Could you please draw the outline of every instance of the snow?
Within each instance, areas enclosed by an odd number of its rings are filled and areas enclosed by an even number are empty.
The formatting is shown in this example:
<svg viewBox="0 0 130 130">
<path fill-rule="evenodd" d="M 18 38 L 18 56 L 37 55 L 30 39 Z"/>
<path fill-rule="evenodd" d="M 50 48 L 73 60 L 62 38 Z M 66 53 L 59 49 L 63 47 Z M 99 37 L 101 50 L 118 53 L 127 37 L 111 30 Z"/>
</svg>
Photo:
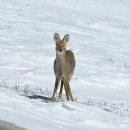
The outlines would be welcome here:
<svg viewBox="0 0 130 130">
<path fill-rule="evenodd" d="M 97 130 L 105 129 L 112 130 L 128 130 L 130 127 L 130 93 L 129 95 L 130 87 L 130 0 L 111 0 L 107 1 L 101 0 L 54 0 L 56 1 L 48 0 L 37 0 L 39 1 L 31 0 L 1 0 L 0 5 L 0 80 L 2 84 L 6 82 L 6 83 L 9 88 L 0 87 L 0 120 L 5 120 L 30 130 L 48 130 L 64 130 L 68 129 Z M 53 62 L 55 58 L 55 45 L 53 39 L 53 35 L 57 31 L 62 38 L 67 32 L 70 36 L 70 41 L 66 47 L 74 52 L 76 59 L 76 69 L 70 84 L 71 86 L 73 96 L 77 98 L 77 102 L 66 102 L 46 103 L 41 101 L 41 99 L 30 99 L 13 89 L 11 89 L 16 83 L 20 85 L 20 90 L 23 90 L 27 84 L 30 91 L 43 89 L 47 89 L 49 92 L 49 96 L 51 96 L 54 86 L 55 78 L 53 70 Z M 119 111 L 122 110 L 123 114 L 116 113 L 115 110 L 108 111 L 98 106 L 98 103 L 107 102 L 112 107 L 115 103 Z M 93 104 L 87 104 L 89 98 L 95 103 Z M 123 111 L 125 107 L 129 111 L 127 112 Z M 120 104 L 123 104 L 123 110 Z M 106 106 L 107 110 L 110 107 Z"/>
</svg>

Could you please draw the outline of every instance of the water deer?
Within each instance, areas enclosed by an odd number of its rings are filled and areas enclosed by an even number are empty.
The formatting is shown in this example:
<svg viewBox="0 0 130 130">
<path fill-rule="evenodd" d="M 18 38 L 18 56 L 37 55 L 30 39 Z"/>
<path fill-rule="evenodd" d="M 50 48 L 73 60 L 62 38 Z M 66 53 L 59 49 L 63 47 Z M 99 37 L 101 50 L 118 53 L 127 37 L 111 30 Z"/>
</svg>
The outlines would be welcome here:
<svg viewBox="0 0 130 130">
<path fill-rule="evenodd" d="M 70 100 L 74 101 L 71 91 L 70 85 L 69 82 L 71 79 L 74 72 L 76 61 L 75 63 L 75 58 L 73 52 L 69 50 L 66 50 L 67 41 L 68 43 L 69 41 L 69 36 L 70 38 L 69 34 L 66 34 L 62 40 L 61 41 L 60 37 L 58 33 L 55 33 L 54 36 L 54 40 L 56 44 L 56 58 L 54 62 L 54 69 L 55 77 L 56 77 L 54 89 L 52 97 L 52 100 L 54 100 L 55 95 L 57 91 L 59 84 L 60 80 L 61 81 L 61 85 L 59 94 L 59 98 L 63 97 L 62 96 L 62 92 L 63 86 L 63 84 L 65 89 L 67 100 L 68 100 L 72 99 Z"/>
</svg>

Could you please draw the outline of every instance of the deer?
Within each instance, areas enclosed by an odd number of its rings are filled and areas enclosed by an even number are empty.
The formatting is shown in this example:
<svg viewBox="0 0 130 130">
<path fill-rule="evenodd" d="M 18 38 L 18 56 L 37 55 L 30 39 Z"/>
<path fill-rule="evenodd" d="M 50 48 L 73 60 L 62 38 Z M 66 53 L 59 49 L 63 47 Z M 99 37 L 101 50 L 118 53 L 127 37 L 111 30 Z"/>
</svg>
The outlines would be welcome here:
<svg viewBox="0 0 130 130">
<path fill-rule="evenodd" d="M 67 34 L 62 38 L 64 39 L 60 39 L 60 37 L 58 33 L 54 33 L 54 37 L 53 38 L 55 42 L 56 57 L 54 61 L 54 67 L 55 79 L 56 77 L 55 81 L 54 92 L 53 90 L 52 100 L 54 100 L 55 96 L 56 93 L 60 82 L 61 80 L 61 83 L 59 95 L 59 96 L 57 97 L 62 98 L 62 94 L 63 84 L 64 86 L 65 91 L 67 99 L 68 100 L 72 99 L 70 100 L 74 101 L 74 99 L 71 92 L 70 83 L 69 83 L 73 75 L 75 67 L 76 64 L 75 59 L 74 53 L 70 50 L 66 50 L 67 43 L 69 42 L 70 36 L 71 35 Z"/>
</svg>

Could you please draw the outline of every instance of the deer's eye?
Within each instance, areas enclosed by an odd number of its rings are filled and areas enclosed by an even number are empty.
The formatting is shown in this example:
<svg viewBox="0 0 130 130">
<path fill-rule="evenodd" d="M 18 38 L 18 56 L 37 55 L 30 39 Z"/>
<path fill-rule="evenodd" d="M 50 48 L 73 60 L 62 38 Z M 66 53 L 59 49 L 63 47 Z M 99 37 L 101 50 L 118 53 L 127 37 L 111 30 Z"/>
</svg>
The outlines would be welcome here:
<svg viewBox="0 0 130 130">
<path fill-rule="evenodd" d="M 63 44 L 62 46 L 64 47 L 66 45 Z"/>
</svg>

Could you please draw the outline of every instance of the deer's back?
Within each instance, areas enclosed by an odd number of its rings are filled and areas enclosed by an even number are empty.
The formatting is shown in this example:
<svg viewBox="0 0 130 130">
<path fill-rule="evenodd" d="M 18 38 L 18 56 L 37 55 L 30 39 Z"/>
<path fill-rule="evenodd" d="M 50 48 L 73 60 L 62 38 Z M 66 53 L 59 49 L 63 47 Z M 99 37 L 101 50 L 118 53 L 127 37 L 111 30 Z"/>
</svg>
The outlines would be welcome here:
<svg viewBox="0 0 130 130">
<path fill-rule="evenodd" d="M 66 52 L 66 59 L 68 63 L 68 68 L 69 68 L 67 72 L 68 72 L 68 76 L 70 76 L 68 78 L 70 81 L 74 72 L 75 66 L 76 64 L 74 55 L 72 51 L 68 50 Z"/>
<path fill-rule="evenodd" d="M 67 62 L 68 62 L 70 66 L 70 69 L 73 73 L 74 70 L 76 62 L 75 64 L 75 58 L 73 52 L 69 50 L 66 51 L 66 56 Z"/>
</svg>

